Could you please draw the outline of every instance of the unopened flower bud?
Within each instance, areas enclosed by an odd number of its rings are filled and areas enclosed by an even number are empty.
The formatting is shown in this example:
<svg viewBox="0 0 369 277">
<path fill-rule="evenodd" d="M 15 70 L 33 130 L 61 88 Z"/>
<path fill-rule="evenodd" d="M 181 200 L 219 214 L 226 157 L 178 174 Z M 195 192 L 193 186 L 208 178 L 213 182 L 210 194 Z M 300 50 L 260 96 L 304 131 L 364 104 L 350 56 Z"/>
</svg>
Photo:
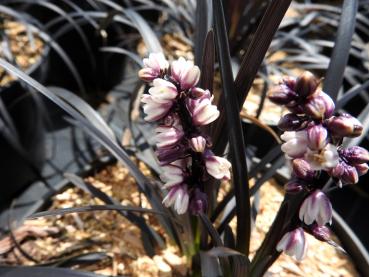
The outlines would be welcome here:
<svg viewBox="0 0 369 277">
<path fill-rule="evenodd" d="M 304 185 L 303 182 L 297 179 L 292 179 L 294 180 L 291 180 L 287 183 L 284 186 L 285 191 L 292 194 L 297 193 L 303 190 L 304 189 Z"/>
<path fill-rule="evenodd" d="M 274 103 L 280 105 L 285 105 L 294 100 L 297 98 L 297 94 L 286 85 L 285 84 L 281 84 L 273 87 L 271 89 L 268 93 L 268 98 Z"/>
<path fill-rule="evenodd" d="M 367 163 L 369 160 L 369 152 L 365 149 L 359 146 L 355 146 L 348 148 L 340 151 L 340 155 L 344 157 L 344 158 L 349 164 L 354 165 L 358 164 Z"/>
<path fill-rule="evenodd" d="M 361 123 L 354 117 L 346 113 L 338 116 L 333 116 L 333 117 L 327 120 L 326 125 L 329 130 L 333 135 L 343 137 L 356 137 L 361 135 L 362 133 L 363 127 Z"/>
<path fill-rule="evenodd" d="M 206 145 L 207 142 L 205 138 L 201 136 L 199 136 L 191 138 L 189 143 L 191 148 L 193 151 L 201 153 L 204 152 Z"/>
<path fill-rule="evenodd" d="M 327 131 L 322 125 L 315 125 L 308 128 L 307 129 L 308 143 L 308 147 L 313 150 L 318 150 L 323 148 L 327 143 L 328 132 Z"/>
<path fill-rule="evenodd" d="M 307 97 L 311 95 L 315 92 L 319 85 L 319 81 L 311 72 L 307 71 L 304 72 L 304 73 L 297 78 L 296 83 L 295 90 L 298 95 L 302 97 Z"/>
<path fill-rule="evenodd" d="M 278 128 L 284 131 L 295 131 L 299 129 L 304 125 L 305 121 L 300 118 L 300 117 L 293 113 L 288 113 L 282 117 L 278 123 Z"/>
<path fill-rule="evenodd" d="M 316 224 L 310 228 L 310 233 L 317 239 L 321 241 L 326 242 L 331 240 L 331 230 L 326 226 L 320 226 Z"/>
<path fill-rule="evenodd" d="M 351 166 L 346 164 L 344 168 L 344 171 L 340 178 L 341 181 L 345 184 L 355 184 L 358 182 L 359 178 L 358 172 L 354 166 Z"/>
<path fill-rule="evenodd" d="M 332 177 L 337 178 L 341 178 L 341 177 L 344 173 L 346 164 L 343 162 L 339 162 L 337 165 L 329 170 L 328 171 L 329 175 Z"/>
<path fill-rule="evenodd" d="M 307 249 L 307 242 L 304 233 L 303 229 L 300 227 L 286 233 L 278 243 L 276 247 L 277 252 L 278 251 L 283 251 L 288 255 L 294 257 L 298 260 L 301 261 L 304 257 L 306 253 Z"/>
<path fill-rule="evenodd" d="M 280 84 L 284 84 L 285 85 L 293 91 L 297 91 L 295 90 L 296 84 L 296 78 L 289 76 L 285 76 L 280 83 Z"/>
<path fill-rule="evenodd" d="M 191 213 L 195 215 L 197 215 L 201 213 L 205 213 L 207 208 L 207 198 L 206 194 L 202 192 L 201 192 L 197 187 L 191 196 L 191 198 L 189 208 Z"/>
<path fill-rule="evenodd" d="M 357 171 L 359 176 L 365 175 L 368 171 L 369 167 L 367 163 L 361 163 L 363 164 L 359 164 L 355 165 L 355 167 Z"/>
<path fill-rule="evenodd" d="M 304 106 L 305 113 L 315 119 L 325 119 L 331 117 L 334 111 L 335 107 L 334 103 L 330 96 L 329 96 L 325 93 L 321 91 L 319 91 L 310 96 L 307 100 Z"/>
<path fill-rule="evenodd" d="M 292 165 L 293 171 L 296 176 L 297 177 L 305 180 L 309 180 L 313 179 L 315 175 L 315 172 L 311 167 L 310 165 L 306 160 L 298 158 L 292 161 Z"/>
<path fill-rule="evenodd" d="M 296 101 L 291 101 L 290 103 L 286 104 L 286 108 L 292 113 L 299 115 L 303 115 L 305 113 L 304 106 L 300 104 Z"/>
<path fill-rule="evenodd" d="M 177 143 L 179 141 L 180 141 L 184 134 L 184 133 L 181 126 L 179 125 L 177 126 L 160 126 L 155 129 L 156 133 L 157 133 L 154 138 L 154 139 L 157 143 L 157 147 L 165 147 L 170 146 Z"/>
<path fill-rule="evenodd" d="M 319 190 L 315 190 L 313 193 L 306 198 L 300 208 L 299 212 L 299 216 L 300 220 L 304 222 L 308 225 L 312 224 L 314 221 L 320 226 L 327 224 L 332 222 L 332 207 L 331 203 L 329 199 L 323 192 Z"/>
</svg>

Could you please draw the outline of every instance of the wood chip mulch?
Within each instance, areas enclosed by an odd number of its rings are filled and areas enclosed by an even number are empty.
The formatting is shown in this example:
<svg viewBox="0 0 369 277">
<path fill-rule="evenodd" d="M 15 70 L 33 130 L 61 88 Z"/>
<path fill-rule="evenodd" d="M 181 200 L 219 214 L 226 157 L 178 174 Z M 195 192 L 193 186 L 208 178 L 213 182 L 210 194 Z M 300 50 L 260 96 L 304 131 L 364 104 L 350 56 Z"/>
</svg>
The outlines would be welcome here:
<svg viewBox="0 0 369 277">
<path fill-rule="evenodd" d="M 13 241 L 7 237 L 0 241 L 0 264 L 15 265 L 33 265 L 37 262 L 47 263 L 86 253 L 99 252 L 106 252 L 109 257 L 91 265 L 79 265 L 72 268 L 91 271 L 111 276 L 115 275 L 153 277 L 162 276 L 186 276 L 188 269 L 186 258 L 179 253 L 178 248 L 169 243 L 167 247 L 152 258 L 146 256 L 140 237 L 140 231 L 127 220 L 114 211 L 101 211 L 88 213 L 72 214 L 26 221 L 22 227 L 14 231 L 15 236 L 23 251 L 29 254 L 34 260 L 24 257 L 14 245 Z M 309 247 L 308 256 L 300 264 L 288 256 L 282 254 L 276 263 L 271 268 L 265 276 L 358 276 L 350 260 L 344 255 L 329 245 L 318 241 L 308 235 Z M 129 175 L 128 170 L 118 164 L 106 168 L 95 176 L 85 179 L 123 204 L 149 206 L 145 197 L 138 192 L 133 178 Z M 283 198 L 282 192 L 270 181 L 261 188 L 261 207 L 252 236 L 251 244 L 252 254 L 254 253 L 268 229 Z M 104 204 L 77 188 L 70 188 L 54 197 L 51 209 L 100 204 Z M 157 222 L 151 215 L 145 215 L 146 220 L 168 243 L 169 239 Z M 142 166 L 143 173 L 148 174 L 148 170 Z"/>
</svg>

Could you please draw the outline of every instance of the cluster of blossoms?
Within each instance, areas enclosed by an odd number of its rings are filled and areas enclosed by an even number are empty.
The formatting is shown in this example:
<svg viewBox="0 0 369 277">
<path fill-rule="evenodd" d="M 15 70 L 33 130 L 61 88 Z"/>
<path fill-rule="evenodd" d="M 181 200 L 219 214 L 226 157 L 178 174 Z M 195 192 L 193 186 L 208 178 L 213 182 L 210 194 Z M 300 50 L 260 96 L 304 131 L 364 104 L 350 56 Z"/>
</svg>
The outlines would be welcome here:
<svg viewBox="0 0 369 277">
<path fill-rule="evenodd" d="M 274 103 L 285 106 L 290 112 L 282 117 L 278 124 L 279 128 L 284 131 L 281 138 L 284 142 L 281 148 L 292 165 L 292 179 L 285 186 L 287 193 L 295 193 L 303 190 L 307 191 L 307 196 L 303 202 L 298 213 L 300 222 L 297 228 L 285 234 L 277 246 L 277 251 L 282 251 L 300 260 L 304 257 L 307 247 L 304 230 L 322 241 L 327 241 L 329 237 L 329 230 L 325 225 L 332 222 L 332 206 L 328 197 L 321 189 L 321 185 L 317 181 L 322 174 L 328 174 L 335 181 L 338 186 L 357 183 L 359 177 L 368 171 L 369 152 L 363 148 L 356 146 L 345 149 L 342 145 L 343 138 L 360 136 L 363 128 L 360 122 L 349 114 L 334 114 L 335 106 L 331 98 L 318 87 L 320 82 L 311 72 L 304 72 L 300 77 L 294 78 L 289 77 L 285 78 L 276 86 L 272 88 L 268 95 L 269 99 Z"/>
<path fill-rule="evenodd" d="M 162 203 L 168 207 L 172 205 L 178 214 L 184 214 L 188 209 L 194 214 L 206 211 L 207 199 L 204 189 L 205 181 L 211 176 L 217 179 L 229 179 L 231 164 L 224 158 L 215 156 L 210 149 L 211 141 L 200 128 L 218 119 L 219 112 L 216 106 L 212 104 L 213 98 L 209 90 L 204 90 L 196 86 L 199 81 L 200 71 L 197 66 L 181 57 L 169 64 L 162 53 L 153 53 L 143 60 L 144 68 L 139 71 L 139 76 L 142 80 L 151 84 L 148 94 L 144 94 L 141 100 L 144 104 L 143 109 L 146 115 L 145 120 L 158 123 L 155 139 L 157 146 L 157 156 L 163 171 L 160 177 L 164 183 L 164 187 L 168 192 Z"/>
</svg>

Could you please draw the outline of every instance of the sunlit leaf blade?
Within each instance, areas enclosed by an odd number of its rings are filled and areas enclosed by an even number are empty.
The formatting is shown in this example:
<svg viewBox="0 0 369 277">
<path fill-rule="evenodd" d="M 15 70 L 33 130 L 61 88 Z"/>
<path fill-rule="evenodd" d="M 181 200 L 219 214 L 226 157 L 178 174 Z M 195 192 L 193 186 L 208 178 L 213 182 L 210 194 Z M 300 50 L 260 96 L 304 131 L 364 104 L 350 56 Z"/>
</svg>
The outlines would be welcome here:
<svg viewBox="0 0 369 277">
<path fill-rule="evenodd" d="M 323 90 L 331 96 L 333 100 L 336 100 L 339 90 L 342 84 L 345 68 L 348 60 L 351 43 L 352 39 L 355 29 L 356 20 L 356 16 L 358 8 L 358 0 L 343 0 L 341 18 L 338 30 L 336 35 L 336 39 L 335 44 L 329 65 L 325 78 L 324 83 Z"/>
</svg>

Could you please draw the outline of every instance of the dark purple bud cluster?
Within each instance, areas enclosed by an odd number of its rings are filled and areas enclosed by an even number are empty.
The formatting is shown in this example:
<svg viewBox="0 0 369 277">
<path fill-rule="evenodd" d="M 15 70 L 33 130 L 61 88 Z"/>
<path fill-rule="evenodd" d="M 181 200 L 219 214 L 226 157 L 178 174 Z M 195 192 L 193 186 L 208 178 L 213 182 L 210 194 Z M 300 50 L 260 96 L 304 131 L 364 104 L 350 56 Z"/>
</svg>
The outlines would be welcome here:
<svg viewBox="0 0 369 277">
<path fill-rule="evenodd" d="M 368 172 L 369 152 L 363 148 L 356 146 L 345 149 L 341 145 L 344 137 L 355 137 L 361 135 L 363 128 L 360 122 L 349 114 L 342 114 L 334 115 L 335 106 L 333 100 L 319 88 L 320 81 L 311 72 L 304 72 L 300 77 L 294 78 L 288 77 L 283 79 L 277 86 L 272 88 L 268 94 L 270 100 L 279 105 L 283 105 L 290 111 L 279 120 L 278 127 L 285 132 L 280 136 L 284 142 L 281 147 L 287 158 L 291 163 L 292 171 L 292 179 L 285 186 L 286 192 L 292 194 L 298 193 L 304 190 L 308 193 L 299 210 L 299 216 L 304 228 L 318 239 L 325 241 L 329 240 L 329 230 L 325 225 L 332 221 L 332 207 L 329 199 L 323 191 L 317 181 L 322 171 L 328 173 L 340 187 L 343 184 L 356 184 L 360 176 Z M 288 246 L 284 249 L 281 245 L 287 240 L 285 235 L 279 245 L 287 254 L 296 255 Z M 304 248 L 304 239 L 300 239 L 300 244 L 295 247 Z M 295 230 L 288 235 L 295 234 L 304 235 Z"/>
</svg>

